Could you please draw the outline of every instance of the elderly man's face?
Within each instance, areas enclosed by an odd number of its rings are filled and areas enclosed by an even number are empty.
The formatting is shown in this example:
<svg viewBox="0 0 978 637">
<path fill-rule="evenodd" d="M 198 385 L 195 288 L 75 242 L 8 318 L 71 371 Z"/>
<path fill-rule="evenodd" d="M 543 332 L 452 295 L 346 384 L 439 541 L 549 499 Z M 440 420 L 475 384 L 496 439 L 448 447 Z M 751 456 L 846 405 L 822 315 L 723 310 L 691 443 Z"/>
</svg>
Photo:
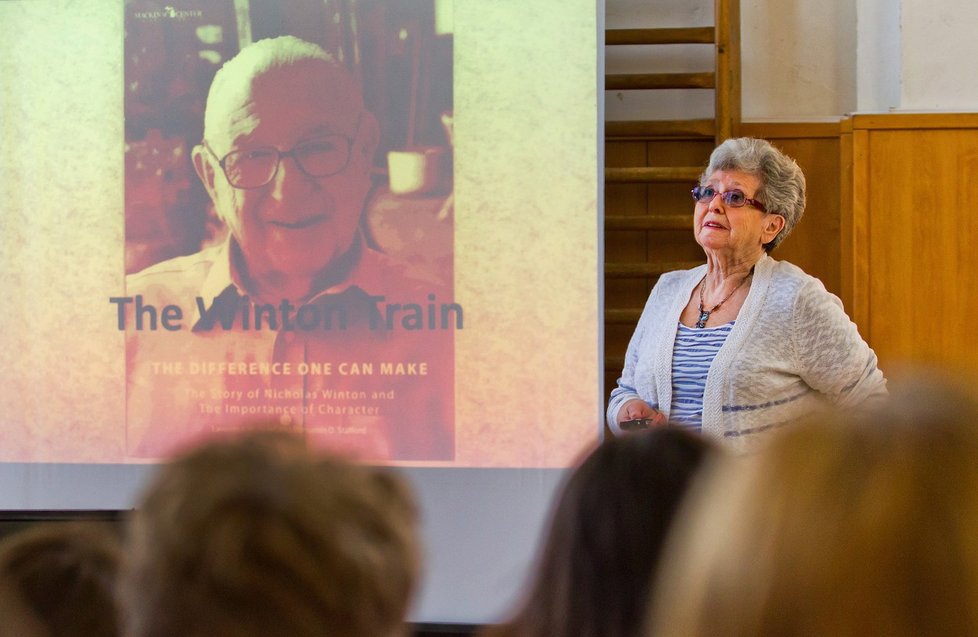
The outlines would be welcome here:
<svg viewBox="0 0 978 637">
<path fill-rule="evenodd" d="M 337 173 L 323 177 L 310 176 L 301 170 L 294 157 L 282 157 L 275 175 L 267 184 L 252 188 L 232 187 L 212 155 L 209 190 L 216 207 L 241 248 L 248 271 L 253 277 L 271 274 L 312 277 L 320 274 L 352 245 L 370 185 L 371 158 L 376 147 L 376 122 L 364 109 L 354 84 L 344 72 L 317 61 L 304 61 L 292 66 L 266 72 L 249 85 L 230 88 L 228 98 L 223 103 L 227 113 L 226 124 L 208 132 L 208 144 L 216 157 L 223 158 L 232 152 L 273 148 L 281 152 L 321 140 L 349 142 L 349 160 Z"/>
</svg>

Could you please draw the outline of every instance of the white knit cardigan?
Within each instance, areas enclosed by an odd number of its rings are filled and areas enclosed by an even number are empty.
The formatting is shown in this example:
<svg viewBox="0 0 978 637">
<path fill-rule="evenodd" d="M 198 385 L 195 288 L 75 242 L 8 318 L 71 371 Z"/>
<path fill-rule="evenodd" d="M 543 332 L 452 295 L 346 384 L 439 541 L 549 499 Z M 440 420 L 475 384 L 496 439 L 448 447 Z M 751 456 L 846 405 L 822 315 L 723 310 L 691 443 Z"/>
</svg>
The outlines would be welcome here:
<svg viewBox="0 0 978 637">
<path fill-rule="evenodd" d="M 765 255 L 756 265 L 750 290 L 730 333 L 710 367 L 704 389 L 702 428 L 704 433 L 721 439 L 737 452 L 753 451 L 764 433 L 797 420 L 828 401 L 842 407 L 863 405 L 886 396 L 885 380 L 877 365 L 877 358 L 844 311 L 840 299 L 828 292 L 819 280 L 804 273 L 800 268 Z M 668 416 L 672 400 L 672 357 L 679 319 L 694 289 L 706 272 L 706 264 L 689 270 L 664 274 L 653 288 L 627 350 L 624 368 L 616 389 L 612 391 L 607 412 L 607 423 L 616 434 L 622 433 L 617 424 L 619 410 L 626 401 L 639 397 Z"/>
</svg>

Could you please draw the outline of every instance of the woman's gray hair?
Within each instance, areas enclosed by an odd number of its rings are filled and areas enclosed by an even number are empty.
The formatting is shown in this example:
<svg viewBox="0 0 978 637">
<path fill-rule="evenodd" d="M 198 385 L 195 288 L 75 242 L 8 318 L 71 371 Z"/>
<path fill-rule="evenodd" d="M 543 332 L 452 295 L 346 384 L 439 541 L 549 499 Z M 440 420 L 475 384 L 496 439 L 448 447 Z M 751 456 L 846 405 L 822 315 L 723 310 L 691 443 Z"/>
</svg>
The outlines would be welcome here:
<svg viewBox="0 0 978 637">
<path fill-rule="evenodd" d="M 702 185 L 717 171 L 740 171 L 756 176 L 760 181 L 760 186 L 754 197 L 765 205 L 767 212 L 780 215 L 785 219 L 785 226 L 777 236 L 763 247 L 769 253 L 791 232 L 804 213 L 806 202 L 806 182 L 803 172 L 794 160 L 763 139 L 742 137 L 727 139 L 712 152 L 708 166 L 699 179 Z"/>
</svg>

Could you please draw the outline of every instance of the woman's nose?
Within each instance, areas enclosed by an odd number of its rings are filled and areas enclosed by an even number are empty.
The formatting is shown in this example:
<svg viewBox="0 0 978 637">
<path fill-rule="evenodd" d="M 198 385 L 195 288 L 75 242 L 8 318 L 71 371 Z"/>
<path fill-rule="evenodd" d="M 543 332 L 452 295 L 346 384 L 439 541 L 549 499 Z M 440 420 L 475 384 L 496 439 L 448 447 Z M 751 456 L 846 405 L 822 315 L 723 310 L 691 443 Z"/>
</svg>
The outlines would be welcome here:
<svg viewBox="0 0 978 637">
<path fill-rule="evenodd" d="M 718 190 L 710 201 L 708 205 L 708 209 L 712 212 L 723 213 L 725 212 L 723 206 L 722 195 Z"/>
</svg>

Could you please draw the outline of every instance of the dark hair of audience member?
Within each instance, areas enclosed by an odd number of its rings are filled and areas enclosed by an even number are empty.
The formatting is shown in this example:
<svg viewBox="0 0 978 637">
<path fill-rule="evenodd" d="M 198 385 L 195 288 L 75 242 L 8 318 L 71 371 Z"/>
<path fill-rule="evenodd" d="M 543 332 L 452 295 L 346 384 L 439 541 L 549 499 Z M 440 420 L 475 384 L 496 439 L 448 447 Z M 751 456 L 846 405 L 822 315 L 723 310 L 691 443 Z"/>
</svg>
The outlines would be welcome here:
<svg viewBox="0 0 978 637">
<path fill-rule="evenodd" d="M 837 412 L 782 431 L 758 457 L 718 465 L 694 486 L 668 541 L 647 633 L 659 637 L 783 637 L 821 635 L 840 637 L 883 635 L 890 637 L 978 636 L 978 403 L 946 382 L 919 376 L 902 387 L 891 382 L 890 401 L 867 414 Z"/>
<path fill-rule="evenodd" d="M 487 630 L 486 637 L 624 637 L 636 634 L 645 618 L 651 574 L 656 567 L 667 529 L 691 478 L 713 448 L 704 438 L 675 427 L 663 427 L 606 441 L 587 456 L 565 484 L 553 511 L 535 577 L 523 604 L 510 622 Z"/>
<path fill-rule="evenodd" d="M 307 449 L 301 438 L 280 432 L 254 432 L 202 445 L 164 467 L 148 489 L 130 523 L 128 553 L 120 580 L 127 632 L 130 637 L 254 637 L 387 636 L 400 634 L 419 572 L 416 508 L 411 493 L 399 477 L 384 470 L 355 464 Z"/>
<path fill-rule="evenodd" d="M 0 543 L 0 637 L 117 637 L 119 633 L 114 593 L 121 555 L 120 542 L 112 530 L 99 523 L 46 522 L 36 524 L 4 538 Z"/>
</svg>

